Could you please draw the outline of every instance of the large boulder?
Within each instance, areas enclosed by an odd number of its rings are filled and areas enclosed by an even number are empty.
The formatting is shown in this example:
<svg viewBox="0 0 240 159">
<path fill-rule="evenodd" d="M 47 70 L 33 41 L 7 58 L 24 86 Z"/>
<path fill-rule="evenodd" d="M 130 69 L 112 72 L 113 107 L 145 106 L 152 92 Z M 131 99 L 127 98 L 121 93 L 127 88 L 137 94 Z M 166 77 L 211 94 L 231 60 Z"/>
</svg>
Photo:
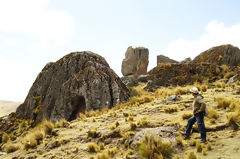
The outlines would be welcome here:
<svg viewBox="0 0 240 159">
<path fill-rule="evenodd" d="M 195 58 L 194 59 L 192 62 L 193 63 L 200 63 L 205 62 L 218 65 L 225 65 L 223 64 L 230 66 L 238 66 L 240 63 L 240 51 L 238 47 L 234 47 L 234 46 L 227 44 L 229 45 L 223 45 L 215 47 L 212 48 L 203 52 Z"/>
<path fill-rule="evenodd" d="M 158 55 L 157 58 L 157 65 L 161 64 L 162 63 L 178 63 L 178 61 L 171 59 L 170 58 L 163 55 Z"/>
<path fill-rule="evenodd" d="M 122 68 L 121 70 L 123 75 L 126 76 L 132 75 L 136 76 L 141 75 L 145 75 L 147 72 L 148 63 L 149 63 L 148 59 L 149 55 L 149 50 L 146 48 L 142 47 L 132 48 L 130 45 L 127 50 L 125 54 L 125 59 L 123 59 L 122 64 Z"/>
<path fill-rule="evenodd" d="M 119 103 L 127 101 L 129 99 L 130 95 L 128 88 L 123 84 L 121 80 L 109 66 L 103 57 L 100 56 L 91 52 L 75 52 L 65 56 L 56 62 L 47 64 L 39 74 L 32 86 L 23 104 L 18 107 L 16 112 L 17 116 L 32 119 L 38 122 L 44 119 L 55 121 L 61 119 L 72 120 L 76 118 L 79 113 L 88 110 L 94 110 L 106 107 L 110 108 Z"/>
</svg>

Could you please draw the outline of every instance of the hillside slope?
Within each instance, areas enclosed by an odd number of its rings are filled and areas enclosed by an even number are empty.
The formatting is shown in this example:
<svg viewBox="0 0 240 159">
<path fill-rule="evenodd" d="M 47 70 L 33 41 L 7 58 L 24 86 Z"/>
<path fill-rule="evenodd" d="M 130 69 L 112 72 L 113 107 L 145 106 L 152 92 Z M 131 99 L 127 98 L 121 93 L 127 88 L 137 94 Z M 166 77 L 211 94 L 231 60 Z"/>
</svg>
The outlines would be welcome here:
<svg viewBox="0 0 240 159">
<path fill-rule="evenodd" d="M 192 110 L 191 106 L 192 98 L 188 91 L 193 85 L 185 87 L 173 87 L 158 89 L 155 93 L 150 93 L 143 91 L 144 84 L 134 88 L 139 96 L 132 97 L 128 103 L 119 105 L 112 109 L 105 109 L 101 111 L 92 111 L 85 114 L 81 114 L 79 118 L 69 123 L 61 124 L 55 127 L 53 133 L 44 137 L 37 145 L 25 151 L 24 144 L 26 147 L 26 138 L 37 132 L 36 129 L 29 130 L 22 137 L 18 137 L 15 141 L 9 141 L 1 146 L 4 151 L 13 143 L 20 144 L 20 149 L 15 152 L 2 155 L 1 158 L 50 158 L 66 159 L 64 158 L 80 159 L 99 158 L 97 159 L 114 158 L 119 159 L 126 158 L 130 158 L 134 159 L 141 158 L 138 147 L 131 143 L 135 140 L 134 135 L 146 130 L 146 128 L 154 128 L 157 130 L 161 128 L 174 128 L 168 130 L 173 130 L 170 136 L 166 137 L 163 132 L 162 140 L 166 141 L 170 141 L 173 148 L 170 158 L 185 158 L 189 152 L 194 152 L 199 158 L 210 159 L 236 159 L 240 156 L 239 146 L 240 132 L 238 129 L 238 122 L 231 118 L 232 114 L 236 113 L 235 109 L 237 106 L 233 103 L 240 103 L 240 97 L 239 92 L 240 88 L 239 82 L 231 85 L 227 85 L 221 82 L 217 82 L 210 85 L 194 85 L 201 90 L 209 109 L 210 116 L 205 119 L 206 127 L 208 131 L 207 136 L 208 144 L 202 144 L 204 151 L 197 152 L 196 146 L 190 146 L 200 141 L 199 133 L 194 131 L 190 139 L 184 140 L 181 136 L 181 131 L 183 131 L 187 121 L 187 116 L 191 115 Z M 165 98 L 175 93 L 181 97 L 179 101 L 166 102 Z M 229 103 L 227 105 L 223 105 L 218 101 L 222 98 Z M 240 117 L 236 117 L 237 121 Z"/>
</svg>

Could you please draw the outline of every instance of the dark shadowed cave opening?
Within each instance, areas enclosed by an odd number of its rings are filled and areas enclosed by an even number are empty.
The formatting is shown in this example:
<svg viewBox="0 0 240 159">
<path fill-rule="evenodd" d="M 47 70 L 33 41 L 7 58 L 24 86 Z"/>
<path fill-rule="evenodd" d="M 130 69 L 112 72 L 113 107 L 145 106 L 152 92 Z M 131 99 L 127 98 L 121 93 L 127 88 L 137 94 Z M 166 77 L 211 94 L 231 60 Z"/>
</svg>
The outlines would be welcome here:
<svg viewBox="0 0 240 159">
<path fill-rule="evenodd" d="M 77 118 L 80 112 L 85 112 L 86 108 L 85 98 L 82 96 L 76 96 L 71 99 L 72 112 L 70 117 L 68 121 L 71 121 Z"/>
</svg>

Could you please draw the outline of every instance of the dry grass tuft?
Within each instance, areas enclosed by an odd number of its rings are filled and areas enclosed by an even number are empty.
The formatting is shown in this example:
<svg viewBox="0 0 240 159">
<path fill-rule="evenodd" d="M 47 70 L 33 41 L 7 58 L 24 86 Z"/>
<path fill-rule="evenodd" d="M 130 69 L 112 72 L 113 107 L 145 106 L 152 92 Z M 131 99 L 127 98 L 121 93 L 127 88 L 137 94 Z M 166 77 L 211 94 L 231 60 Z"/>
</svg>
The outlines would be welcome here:
<svg viewBox="0 0 240 159">
<path fill-rule="evenodd" d="M 4 148 L 4 150 L 5 152 L 10 153 L 14 152 L 20 149 L 20 148 L 19 144 L 10 144 L 8 145 Z"/>
<path fill-rule="evenodd" d="M 236 110 L 236 111 L 231 113 L 227 115 L 227 124 L 231 126 L 235 129 L 238 129 L 240 125 L 240 109 Z"/>
<path fill-rule="evenodd" d="M 54 129 L 54 124 L 50 121 L 45 120 L 44 122 L 43 120 L 43 122 L 39 124 L 39 127 L 43 130 L 45 134 L 52 134 L 52 133 Z"/>
<path fill-rule="evenodd" d="M 184 146 L 186 143 L 182 137 L 181 136 L 177 136 L 176 139 L 177 146 L 178 145 L 182 147 L 184 147 Z"/>
<path fill-rule="evenodd" d="M 56 122 L 54 125 L 56 128 L 65 128 L 63 127 L 67 128 L 70 124 L 69 122 L 64 119 L 61 120 Z"/>
<path fill-rule="evenodd" d="M 29 138 L 25 138 L 24 143 L 23 141 L 24 149 L 26 149 L 27 150 L 31 148 L 35 148 L 38 144 L 37 140 L 35 138 L 27 137 Z"/>
<path fill-rule="evenodd" d="M 104 150 L 104 146 L 105 146 L 103 142 L 100 142 L 99 145 L 100 150 Z"/>
<path fill-rule="evenodd" d="M 218 112 L 214 109 L 213 108 L 209 108 L 208 110 L 208 114 L 207 117 L 211 119 L 217 119 L 219 116 Z"/>
<path fill-rule="evenodd" d="M 232 101 L 231 99 L 220 96 L 219 96 L 214 99 L 217 103 L 217 107 L 220 108 L 221 108 L 225 109 L 229 107 Z"/>
<path fill-rule="evenodd" d="M 190 144 L 190 146 L 196 146 L 197 141 L 195 139 L 191 139 Z"/>
<path fill-rule="evenodd" d="M 89 131 L 87 133 L 88 137 L 97 138 L 99 134 L 98 133 L 96 128 L 94 129 L 89 129 Z"/>
<path fill-rule="evenodd" d="M 136 130 L 137 126 L 136 123 L 132 122 L 130 124 L 130 130 Z"/>
<path fill-rule="evenodd" d="M 4 132 L 2 136 L 2 143 L 7 143 L 9 139 L 9 135 L 8 134 Z"/>
<path fill-rule="evenodd" d="M 207 150 L 211 151 L 212 150 L 212 146 L 211 143 L 208 143 L 207 146 Z"/>
<path fill-rule="evenodd" d="M 148 122 L 146 117 L 141 118 L 137 123 L 137 126 L 140 127 L 145 127 L 149 125 L 149 122 Z"/>
<path fill-rule="evenodd" d="M 105 153 L 98 153 L 97 155 L 97 159 L 109 159 L 109 157 L 108 153 L 104 152 Z"/>
<path fill-rule="evenodd" d="M 203 144 L 202 144 L 199 142 L 196 143 L 196 148 L 197 152 L 201 152 L 203 148 Z"/>
<path fill-rule="evenodd" d="M 94 143 L 90 143 L 89 145 L 88 143 L 88 149 L 87 147 L 88 151 L 89 152 L 99 152 L 99 150 L 98 146 Z"/>
<path fill-rule="evenodd" d="M 141 157 L 148 158 L 152 158 L 161 157 L 159 156 L 166 158 L 170 158 L 172 155 L 173 149 L 171 143 L 163 142 L 162 142 L 160 138 L 156 138 L 153 136 L 145 136 L 144 140 L 140 143 L 139 150 L 139 154 L 140 152 Z"/>
<path fill-rule="evenodd" d="M 166 113 L 171 113 L 179 111 L 178 110 L 178 106 L 168 106 L 170 107 L 165 107 L 164 110 Z"/>
<path fill-rule="evenodd" d="M 187 120 L 193 116 L 193 114 L 191 113 L 184 113 L 182 116 L 183 121 L 184 120 Z"/>
<path fill-rule="evenodd" d="M 185 159 L 198 159 L 197 154 L 196 156 L 195 152 L 191 151 L 192 152 L 188 152 L 187 157 L 186 155 Z"/>
</svg>

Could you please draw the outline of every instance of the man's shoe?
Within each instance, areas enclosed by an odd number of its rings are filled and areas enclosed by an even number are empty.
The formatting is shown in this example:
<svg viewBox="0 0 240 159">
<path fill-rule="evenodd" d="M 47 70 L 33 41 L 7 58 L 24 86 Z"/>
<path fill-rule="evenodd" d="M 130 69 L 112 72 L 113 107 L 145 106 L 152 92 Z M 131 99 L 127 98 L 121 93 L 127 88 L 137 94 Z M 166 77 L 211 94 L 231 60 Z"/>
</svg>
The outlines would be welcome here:
<svg viewBox="0 0 240 159">
<path fill-rule="evenodd" d="M 201 139 L 201 143 L 207 143 L 206 139 Z"/>
<path fill-rule="evenodd" d="M 190 134 L 188 134 L 184 132 L 185 133 L 181 133 L 184 137 L 185 139 L 189 139 L 190 138 Z"/>
</svg>

